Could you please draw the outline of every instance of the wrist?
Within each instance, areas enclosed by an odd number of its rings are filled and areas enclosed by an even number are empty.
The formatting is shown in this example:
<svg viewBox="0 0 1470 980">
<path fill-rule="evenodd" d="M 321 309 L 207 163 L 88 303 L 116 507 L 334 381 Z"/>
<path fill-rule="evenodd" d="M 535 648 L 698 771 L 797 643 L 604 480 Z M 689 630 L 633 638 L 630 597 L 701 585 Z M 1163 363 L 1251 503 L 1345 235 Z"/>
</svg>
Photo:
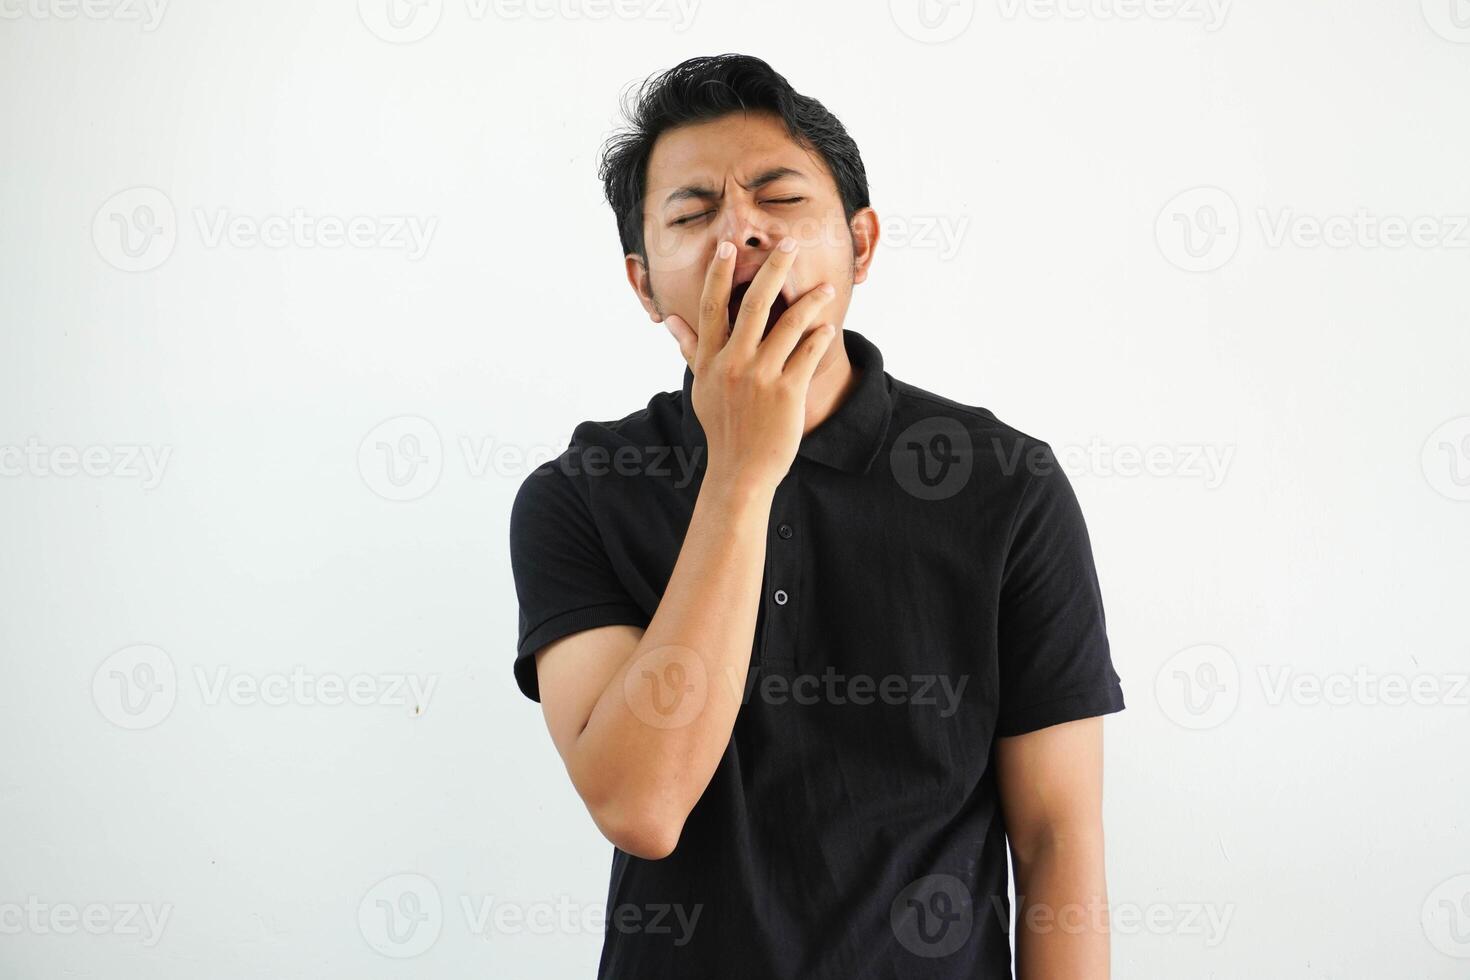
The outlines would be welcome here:
<svg viewBox="0 0 1470 980">
<path fill-rule="evenodd" d="M 722 512 L 738 512 L 748 510 L 769 511 L 774 498 L 775 488 L 739 472 L 730 472 L 716 469 L 707 471 L 702 481 L 699 493 L 699 500 L 709 499 L 718 504 Z"/>
</svg>

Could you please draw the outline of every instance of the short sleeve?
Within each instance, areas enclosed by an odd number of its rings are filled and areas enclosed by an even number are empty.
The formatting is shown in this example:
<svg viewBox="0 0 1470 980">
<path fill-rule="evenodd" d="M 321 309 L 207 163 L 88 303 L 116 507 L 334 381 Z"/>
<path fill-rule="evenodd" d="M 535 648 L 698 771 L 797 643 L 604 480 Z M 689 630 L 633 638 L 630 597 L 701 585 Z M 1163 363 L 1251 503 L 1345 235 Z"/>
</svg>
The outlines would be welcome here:
<svg viewBox="0 0 1470 980">
<path fill-rule="evenodd" d="M 1049 446 L 1042 442 L 1034 453 L 1014 519 L 1001 584 L 998 618 L 1000 699 L 996 735 L 1012 736 L 1068 721 L 1119 711 L 1125 707 L 1119 678 L 1111 660 L 1102 600 L 1088 532 L 1073 488 Z"/>
<path fill-rule="evenodd" d="M 521 692 L 534 701 L 540 701 L 534 653 L 551 641 L 585 629 L 616 624 L 646 626 L 650 620 L 615 574 L 587 503 L 569 476 L 553 461 L 541 465 L 524 479 L 512 506 L 509 533 L 511 565 L 519 606 L 519 623 L 514 675 Z"/>
</svg>

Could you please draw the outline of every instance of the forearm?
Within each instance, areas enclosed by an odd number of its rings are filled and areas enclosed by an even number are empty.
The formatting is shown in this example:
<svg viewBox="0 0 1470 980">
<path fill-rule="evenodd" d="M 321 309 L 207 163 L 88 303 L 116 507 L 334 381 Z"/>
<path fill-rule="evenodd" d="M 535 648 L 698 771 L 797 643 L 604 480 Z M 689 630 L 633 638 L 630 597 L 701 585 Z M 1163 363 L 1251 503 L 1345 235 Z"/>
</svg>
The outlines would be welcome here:
<svg viewBox="0 0 1470 980">
<path fill-rule="evenodd" d="M 596 818 L 655 841 L 647 848 L 654 852 L 671 850 L 685 819 L 708 784 L 728 744 L 747 681 L 764 564 L 772 490 L 706 474 L 678 558 L 658 608 L 634 650 L 603 691 L 579 737 L 573 759 L 574 776 Z"/>
<path fill-rule="evenodd" d="M 1061 976 L 1073 980 L 1105 980 L 1109 977 L 1110 945 L 1103 839 L 1099 830 L 1049 838 L 1024 854 L 1015 854 L 1016 928 L 1017 980 L 1050 980 Z"/>
</svg>

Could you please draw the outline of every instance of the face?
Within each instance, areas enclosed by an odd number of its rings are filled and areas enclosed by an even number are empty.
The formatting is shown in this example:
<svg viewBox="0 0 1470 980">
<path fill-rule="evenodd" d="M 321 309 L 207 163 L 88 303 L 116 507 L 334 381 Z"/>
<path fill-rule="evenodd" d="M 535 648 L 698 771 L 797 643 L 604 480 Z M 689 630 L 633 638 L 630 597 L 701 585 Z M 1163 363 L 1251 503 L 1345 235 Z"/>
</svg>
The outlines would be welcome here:
<svg viewBox="0 0 1470 980">
<path fill-rule="evenodd" d="M 824 282 L 830 282 L 838 292 L 808 329 L 829 321 L 841 328 L 856 283 L 864 282 L 878 236 L 877 216 L 868 207 L 858 212 L 849 226 L 834 179 L 819 156 L 796 145 L 775 114 L 735 112 L 713 121 L 680 127 L 660 135 L 649 159 L 643 219 L 647 263 L 635 255 L 626 256 L 627 276 L 654 323 L 674 313 L 699 331 L 699 308 L 708 266 L 720 241 L 730 240 L 736 247 L 734 284 L 748 282 L 784 236 L 796 238 L 798 253 L 776 306 L 783 308 Z"/>
</svg>

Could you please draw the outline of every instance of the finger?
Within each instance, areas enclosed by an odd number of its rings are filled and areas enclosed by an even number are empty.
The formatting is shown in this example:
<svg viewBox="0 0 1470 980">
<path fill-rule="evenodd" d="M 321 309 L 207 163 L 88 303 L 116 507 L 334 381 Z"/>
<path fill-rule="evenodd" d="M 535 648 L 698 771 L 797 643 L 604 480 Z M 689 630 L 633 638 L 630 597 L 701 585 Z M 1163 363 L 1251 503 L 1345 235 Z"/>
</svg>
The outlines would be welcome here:
<svg viewBox="0 0 1470 980">
<path fill-rule="evenodd" d="M 694 367 L 698 346 L 698 336 L 688 324 L 674 313 L 664 318 L 664 324 L 677 343 L 681 354 L 690 366 Z"/>
<path fill-rule="evenodd" d="M 767 322 L 772 304 L 784 284 L 797 252 L 797 240 L 787 236 L 770 253 L 754 277 L 743 299 L 730 335 L 730 342 L 747 357 L 753 356 Z"/>
<path fill-rule="evenodd" d="M 809 387 L 817 365 L 837 334 L 837 328 L 832 323 L 826 323 L 811 332 L 801 344 L 796 348 L 787 364 L 784 376 L 789 377 L 805 392 Z"/>
<path fill-rule="evenodd" d="M 725 346 L 729 332 L 728 307 L 732 284 L 736 250 L 732 242 L 721 242 L 715 251 L 708 266 L 700 304 L 697 352 L 694 369 L 698 374 L 704 365 Z M 720 255 L 727 249 L 728 255 Z"/>
<path fill-rule="evenodd" d="M 783 369 L 792 352 L 806 331 L 824 312 L 835 295 L 836 289 L 829 283 L 822 283 L 799 298 L 791 307 L 786 310 L 760 345 L 757 356 L 767 368 L 778 372 Z"/>
</svg>

